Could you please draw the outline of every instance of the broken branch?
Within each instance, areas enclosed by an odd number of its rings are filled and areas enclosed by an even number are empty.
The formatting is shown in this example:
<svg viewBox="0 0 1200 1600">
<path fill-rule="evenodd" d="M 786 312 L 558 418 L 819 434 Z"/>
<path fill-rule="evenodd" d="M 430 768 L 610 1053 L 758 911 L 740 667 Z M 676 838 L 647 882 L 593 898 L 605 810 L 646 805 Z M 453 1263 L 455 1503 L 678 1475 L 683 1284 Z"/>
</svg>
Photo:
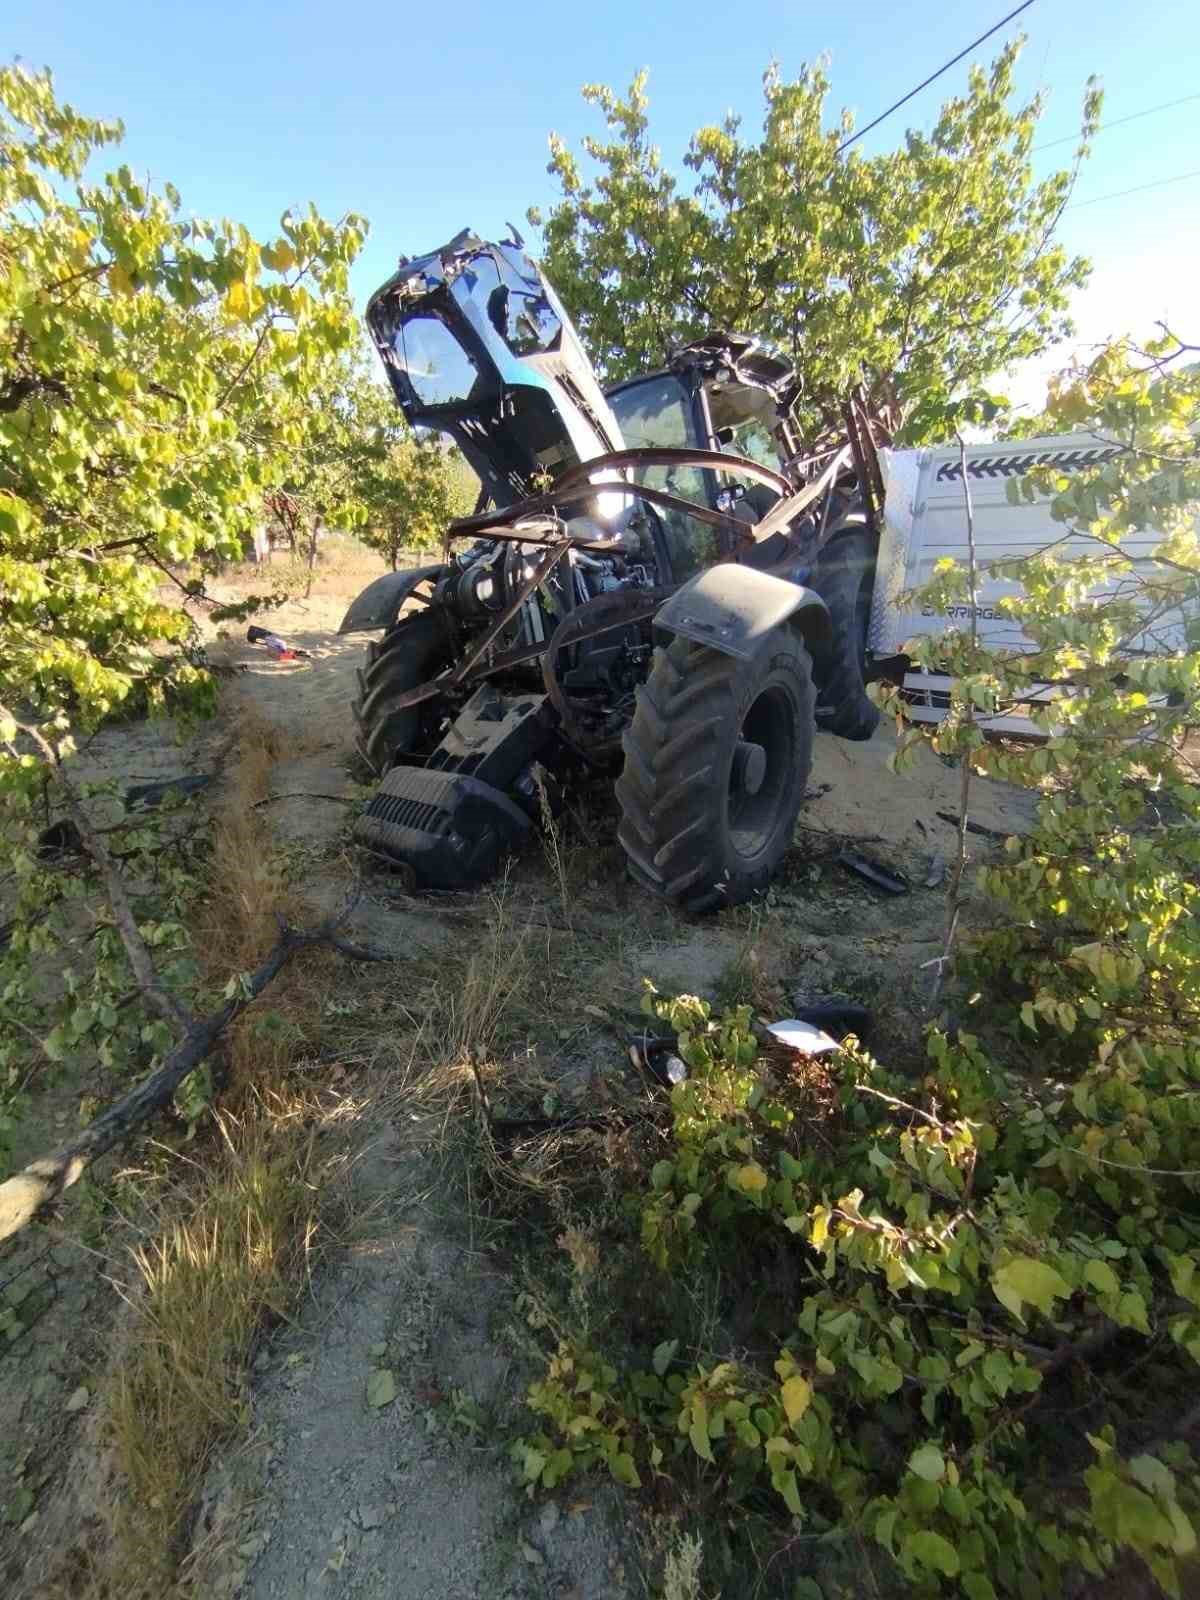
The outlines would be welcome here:
<svg viewBox="0 0 1200 1600">
<path fill-rule="evenodd" d="M 114 922 L 138 986 L 149 1002 L 168 1021 L 188 1032 L 197 1026 L 197 1020 L 163 985 L 155 972 L 149 951 L 141 935 L 128 895 L 116 864 L 91 822 L 73 784 L 65 774 L 58 754 L 36 726 L 17 723 L 18 730 L 34 743 L 53 774 L 63 794 L 65 806 L 77 830 L 80 841 L 101 875 Z M 0 713 L 14 718 L 0 704 Z"/>
<path fill-rule="evenodd" d="M 261 964 L 241 983 L 240 992 L 206 1017 L 189 1020 L 187 1032 L 156 1070 L 74 1137 L 0 1185 L 0 1242 L 24 1228 L 42 1207 L 58 1198 L 81 1177 L 88 1164 L 125 1138 L 152 1114 L 166 1106 L 183 1080 L 206 1059 L 226 1029 L 271 983 L 294 953 L 307 946 L 326 945 L 355 960 L 389 960 L 389 956 L 336 937 L 340 917 L 328 920 L 312 930 L 299 930 L 283 925 L 278 939 Z"/>
</svg>

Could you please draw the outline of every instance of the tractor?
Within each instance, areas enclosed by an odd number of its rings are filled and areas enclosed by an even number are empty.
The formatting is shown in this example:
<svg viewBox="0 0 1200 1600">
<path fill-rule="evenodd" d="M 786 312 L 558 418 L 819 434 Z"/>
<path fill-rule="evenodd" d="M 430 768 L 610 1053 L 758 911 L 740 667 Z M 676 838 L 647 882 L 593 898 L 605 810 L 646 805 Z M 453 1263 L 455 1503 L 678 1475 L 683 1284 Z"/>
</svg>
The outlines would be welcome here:
<svg viewBox="0 0 1200 1600">
<path fill-rule="evenodd" d="M 744 902 L 765 890 L 791 841 L 808 780 L 816 729 L 853 740 L 871 737 L 879 714 L 865 692 L 866 635 L 882 496 L 877 455 L 886 424 L 851 396 L 840 429 L 804 447 L 795 420 L 801 381 L 782 355 L 752 337 L 713 333 L 673 352 L 661 369 L 604 389 L 555 291 L 516 235 L 494 244 L 465 230 L 440 250 L 409 260 L 371 297 L 365 319 L 397 403 L 411 427 L 448 434 L 481 481 L 476 511 L 448 525 L 440 561 L 376 578 L 350 605 L 340 632 L 371 632 L 353 709 L 361 754 L 382 781 L 355 826 L 358 843 L 436 890 L 482 886 L 576 782 L 615 774 L 620 842 L 634 879 L 681 908 L 698 913 Z"/>
</svg>

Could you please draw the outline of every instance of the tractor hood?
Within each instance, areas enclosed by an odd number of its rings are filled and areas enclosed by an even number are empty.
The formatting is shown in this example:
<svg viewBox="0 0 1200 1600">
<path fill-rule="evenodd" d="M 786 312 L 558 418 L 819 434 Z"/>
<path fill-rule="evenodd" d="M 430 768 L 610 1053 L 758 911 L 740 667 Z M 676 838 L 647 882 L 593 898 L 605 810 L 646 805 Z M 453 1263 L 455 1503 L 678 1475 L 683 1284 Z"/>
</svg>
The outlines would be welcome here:
<svg viewBox="0 0 1200 1600">
<path fill-rule="evenodd" d="M 370 298 L 365 319 L 398 403 L 411 425 L 446 431 L 463 451 L 495 506 L 504 507 L 553 484 L 561 474 L 578 463 L 623 447 L 619 429 L 573 326 L 553 290 L 518 239 L 492 244 L 465 230 L 440 249 L 408 261 Z"/>
</svg>

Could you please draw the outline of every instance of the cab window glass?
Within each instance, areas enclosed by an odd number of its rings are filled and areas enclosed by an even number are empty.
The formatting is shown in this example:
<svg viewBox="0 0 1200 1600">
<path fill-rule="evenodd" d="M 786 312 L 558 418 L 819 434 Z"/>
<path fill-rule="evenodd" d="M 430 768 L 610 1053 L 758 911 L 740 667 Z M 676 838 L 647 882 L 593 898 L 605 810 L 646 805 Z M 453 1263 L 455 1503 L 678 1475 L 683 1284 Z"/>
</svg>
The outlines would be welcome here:
<svg viewBox="0 0 1200 1600">
<path fill-rule="evenodd" d="M 435 316 L 412 316 L 401 324 L 393 338 L 392 353 L 394 361 L 405 372 L 420 403 L 431 408 L 464 403 L 470 397 L 478 377 L 477 368 L 466 351 L 442 321 Z"/>
<path fill-rule="evenodd" d="M 609 398 L 627 448 L 688 448 L 698 446 L 688 397 L 676 377 L 669 374 L 634 385 Z M 683 581 L 716 558 L 715 529 L 680 511 L 656 506 L 655 511 L 662 522 L 675 581 Z M 637 469 L 634 481 L 707 506 L 708 488 L 702 468 L 654 465 Z"/>
</svg>

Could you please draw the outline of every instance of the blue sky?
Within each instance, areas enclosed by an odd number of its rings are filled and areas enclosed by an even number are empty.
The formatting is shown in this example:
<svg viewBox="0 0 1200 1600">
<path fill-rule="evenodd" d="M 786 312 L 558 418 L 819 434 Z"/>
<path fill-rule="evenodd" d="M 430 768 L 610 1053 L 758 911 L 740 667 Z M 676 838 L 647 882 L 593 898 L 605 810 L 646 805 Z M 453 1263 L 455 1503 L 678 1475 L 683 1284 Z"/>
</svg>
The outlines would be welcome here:
<svg viewBox="0 0 1200 1600">
<path fill-rule="evenodd" d="M 839 7 L 784 0 L 739 5 L 708 0 L 614 0 L 594 8 L 535 0 L 406 6 L 371 0 L 277 4 L 206 0 L 184 5 L 133 0 L 7 0 L 0 51 L 53 69 L 61 94 L 87 114 L 122 117 L 127 126 L 125 159 L 180 188 L 188 208 L 205 215 L 231 215 L 267 235 L 284 207 L 313 200 L 327 215 L 355 209 L 370 217 L 373 233 L 353 279 L 360 302 L 390 270 L 396 255 L 430 249 L 467 224 L 486 234 L 554 197 L 545 169 L 550 129 L 575 142 L 599 123 L 577 92 L 586 80 L 625 86 L 638 67 L 649 66 L 652 128 L 668 162 L 677 163 L 693 129 L 734 109 L 753 127 L 761 103 L 760 74 L 773 57 L 788 74 L 823 52 L 830 56 L 834 110 L 845 103 L 865 123 L 1012 8 L 1013 0 L 964 0 L 954 8 L 928 1 Z M 1076 310 L 1082 339 L 1165 316 L 1200 338 L 1200 177 L 1115 200 L 1084 201 L 1200 169 L 1200 98 L 1101 134 L 1062 229 L 1065 244 L 1093 256 L 1098 272 Z M 1106 122 L 1200 92 L 1200 21 L 1195 0 L 1160 0 L 1135 8 L 1125 0 L 1037 0 L 1016 24 L 1029 36 L 1021 70 L 1024 87 L 1049 90 L 1044 140 L 1072 134 L 1086 75 L 1097 72 L 1106 84 Z M 867 137 L 865 148 L 886 148 L 910 125 L 928 125 L 942 95 L 962 86 L 965 61 Z M 1036 156 L 1046 172 L 1072 152 L 1065 143 Z M 975 52 L 985 61 L 1004 33 Z"/>
</svg>

